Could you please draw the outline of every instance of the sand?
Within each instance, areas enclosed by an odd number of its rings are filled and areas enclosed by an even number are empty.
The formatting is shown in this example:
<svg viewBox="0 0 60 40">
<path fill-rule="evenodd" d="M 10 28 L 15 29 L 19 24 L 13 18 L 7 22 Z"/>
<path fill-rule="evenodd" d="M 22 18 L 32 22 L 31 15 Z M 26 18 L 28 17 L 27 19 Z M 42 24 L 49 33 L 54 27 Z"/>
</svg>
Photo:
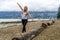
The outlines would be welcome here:
<svg viewBox="0 0 60 40">
<path fill-rule="evenodd" d="M 15 26 L 11 26 L 3 28 L 0 28 L 0 40 L 10 40 L 14 37 L 19 36 L 21 36 L 22 31 L 21 33 L 22 29 L 22 25 L 19 25 Z M 42 22 L 38 21 L 36 22 L 28 22 L 27 26 L 26 27 L 27 32 L 31 32 L 30 31 L 39 27 L 40 27 L 41 23 Z"/>
<path fill-rule="evenodd" d="M 50 26 L 46 29 L 40 34 L 33 39 L 34 40 L 60 40 L 60 20 L 57 20 L 54 25 Z M 14 37 L 17 36 L 21 36 L 22 31 L 21 33 L 22 29 L 22 25 L 18 25 L 16 26 L 12 26 L 4 28 L 0 28 L 0 40 L 10 40 Z M 27 26 L 26 27 L 27 32 L 29 32 L 34 29 L 36 29 L 40 27 L 42 22 L 48 22 L 46 21 L 39 21 L 35 22 L 28 22 Z"/>
<path fill-rule="evenodd" d="M 60 40 L 60 20 L 57 20 L 54 25 L 50 26 L 42 32 L 40 33 L 42 34 L 40 34 L 32 40 Z"/>
</svg>

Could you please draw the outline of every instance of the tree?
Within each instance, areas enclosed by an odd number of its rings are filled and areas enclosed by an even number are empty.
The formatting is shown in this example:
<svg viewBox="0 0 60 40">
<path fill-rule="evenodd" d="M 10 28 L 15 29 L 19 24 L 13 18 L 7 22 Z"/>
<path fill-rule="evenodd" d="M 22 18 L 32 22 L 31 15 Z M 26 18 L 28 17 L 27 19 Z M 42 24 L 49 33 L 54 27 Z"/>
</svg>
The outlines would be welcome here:
<svg viewBox="0 0 60 40">
<path fill-rule="evenodd" d="M 59 5 L 58 11 L 57 18 L 60 19 L 60 7 Z"/>
</svg>

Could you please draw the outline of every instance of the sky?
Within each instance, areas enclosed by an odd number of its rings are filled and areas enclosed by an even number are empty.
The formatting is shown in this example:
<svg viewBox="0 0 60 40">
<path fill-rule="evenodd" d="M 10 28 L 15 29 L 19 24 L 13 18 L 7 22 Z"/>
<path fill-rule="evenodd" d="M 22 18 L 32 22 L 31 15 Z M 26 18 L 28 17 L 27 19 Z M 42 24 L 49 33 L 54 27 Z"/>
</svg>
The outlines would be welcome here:
<svg viewBox="0 0 60 40">
<path fill-rule="evenodd" d="M 21 11 L 18 6 L 17 3 L 18 2 L 22 7 L 27 6 L 30 12 L 31 11 L 57 11 L 60 3 L 60 0 L 0 0 L 0 11 Z"/>
</svg>

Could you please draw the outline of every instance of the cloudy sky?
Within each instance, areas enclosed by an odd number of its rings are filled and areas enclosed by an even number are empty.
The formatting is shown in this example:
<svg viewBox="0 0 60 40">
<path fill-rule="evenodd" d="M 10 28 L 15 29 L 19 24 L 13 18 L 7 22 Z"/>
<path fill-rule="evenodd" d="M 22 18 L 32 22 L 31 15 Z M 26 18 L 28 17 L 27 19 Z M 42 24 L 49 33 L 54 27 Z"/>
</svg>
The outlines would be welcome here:
<svg viewBox="0 0 60 40">
<path fill-rule="evenodd" d="M 19 11 L 20 10 L 17 4 L 17 2 L 21 4 L 22 7 L 27 6 L 28 6 L 29 10 L 32 11 L 47 11 L 48 10 L 53 11 L 57 11 L 58 8 L 60 3 L 60 0 L 0 0 L 0 11 Z"/>
</svg>

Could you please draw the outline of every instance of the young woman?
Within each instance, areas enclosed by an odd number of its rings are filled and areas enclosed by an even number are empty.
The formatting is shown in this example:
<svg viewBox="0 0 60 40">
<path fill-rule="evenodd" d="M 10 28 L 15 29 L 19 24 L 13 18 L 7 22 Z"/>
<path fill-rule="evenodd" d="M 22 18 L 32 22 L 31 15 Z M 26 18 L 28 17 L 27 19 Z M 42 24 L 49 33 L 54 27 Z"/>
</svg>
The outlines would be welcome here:
<svg viewBox="0 0 60 40">
<path fill-rule="evenodd" d="M 17 3 L 20 8 L 22 11 L 22 16 L 21 14 L 22 18 L 22 24 L 23 26 L 22 33 L 26 32 L 26 25 L 28 21 L 28 17 L 32 19 L 32 18 L 29 12 L 28 11 L 28 7 L 26 5 L 23 9 L 19 3 Z"/>
</svg>

